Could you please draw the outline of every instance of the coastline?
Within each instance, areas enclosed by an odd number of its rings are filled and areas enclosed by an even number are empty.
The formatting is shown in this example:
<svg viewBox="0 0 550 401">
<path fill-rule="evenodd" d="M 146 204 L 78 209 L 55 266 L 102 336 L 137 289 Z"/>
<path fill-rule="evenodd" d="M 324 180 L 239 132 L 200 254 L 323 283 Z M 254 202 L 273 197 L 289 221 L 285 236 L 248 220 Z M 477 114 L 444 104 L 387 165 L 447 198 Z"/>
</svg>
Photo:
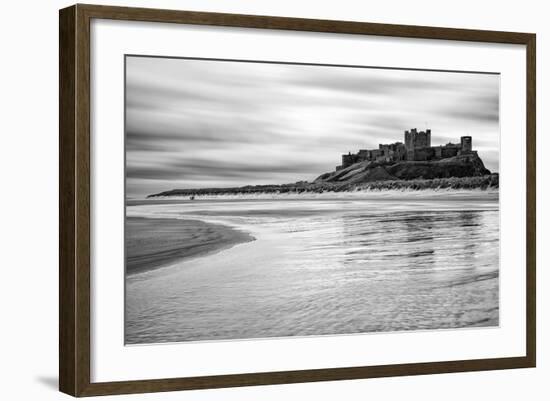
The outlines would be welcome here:
<svg viewBox="0 0 550 401">
<path fill-rule="evenodd" d="M 301 200 L 345 200 L 349 201 L 356 200 L 370 200 L 374 201 L 391 200 L 413 201 L 436 200 L 447 200 L 451 199 L 459 201 L 490 200 L 499 200 L 499 189 L 495 188 L 479 189 L 481 188 L 464 189 L 442 188 L 431 188 L 429 189 L 386 189 L 382 190 L 374 189 L 358 189 L 351 191 L 343 191 L 335 192 L 331 191 L 315 192 L 310 191 L 294 192 L 273 192 L 227 193 L 229 192 L 195 195 L 193 200 L 187 195 L 177 194 L 140 198 L 130 198 L 125 201 L 128 206 L 152 205 L 157 204 L 198 203 L 215 200 L 234 201 L 250 201 L 267 200 L 278 201 Z"/>
<path fill-rule="evenodd" d="M 130 275 L 152 270 L 169 265 L 173 263 L 194 257 L 201 256 L 221 251 L 242 243 L 254 241 L 254 237 L 247 233 L 222 224 L 215 224 L 198 220 L 190 219 L 126 217 L 126 237 L 125 241 L 126 255 L 126 274 Z"/>
<path fill-rule="evenodd" d="M 371 193 L 382 193 L 388 191 L 410 192 L 437 191 L 445 192 L 450 191 L 499 191 L 499 177 L 497 173 L 483 176 L 465 177 L 452 177 L 427 179 L 421 178 L 406 180 L 384 180 L 368 182 L 300 182 L 293 184 L 271 185 L 251 185 L 240 187 L 214 188 L 176 189 L 148 195 L 147 199 L 175 197 L 185 197 L 231 195 L 248 195 L 267 194 L 282 195 L 293 194 L 354 193 L 358 192 Z"/>
</svg>

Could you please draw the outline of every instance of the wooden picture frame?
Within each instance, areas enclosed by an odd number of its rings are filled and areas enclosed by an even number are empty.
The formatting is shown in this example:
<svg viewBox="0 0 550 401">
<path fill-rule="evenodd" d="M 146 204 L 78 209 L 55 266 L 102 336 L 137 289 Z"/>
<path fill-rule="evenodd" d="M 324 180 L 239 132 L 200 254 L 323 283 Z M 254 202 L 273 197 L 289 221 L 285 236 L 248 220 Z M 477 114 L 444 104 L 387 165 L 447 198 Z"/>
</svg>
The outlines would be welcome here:
<svg viewBox="0 0 550 401">
<path fill-rule="evenodd" d="M 60 10 L 59 18 L 59 66 L 59 122 L 60 126 L 59 205 L 60 244 L 59 289 L 59 391 L 75 396 L 87 396 L 259 385 L 444 373 L 534 367 L 536 360 L 536 275 L 535 270 L 536 238 L 536 164 L 536 150 L 535 127 L 536 115 L 535 56 L 536 38 L 535 34 L 355 22 L 166 10 L 86 5 L 79 4 Z M 442 361 L 438 362 L 254 373 L 113 382 L 90 382 L 91 353 L 90 312 L 90 49 L 90 21 L 96 19 L 158 22 L 218 26 L 397 37 L 526 45 L 527 104 L 526 135 L 527 139 L 526 248 L 525 274 L 526 278 L 526 355 L 521 357 Z"/>
</svg>

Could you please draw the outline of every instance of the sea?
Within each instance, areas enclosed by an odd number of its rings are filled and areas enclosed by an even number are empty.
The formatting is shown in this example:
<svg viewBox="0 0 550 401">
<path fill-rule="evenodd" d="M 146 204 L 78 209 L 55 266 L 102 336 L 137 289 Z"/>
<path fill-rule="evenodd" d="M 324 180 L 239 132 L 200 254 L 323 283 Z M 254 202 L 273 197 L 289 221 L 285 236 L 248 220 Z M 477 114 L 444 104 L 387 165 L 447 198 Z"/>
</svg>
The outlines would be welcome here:
<svg viewBox="0 0 550 401">
<path fill-rule="evenodd" d="M 411 330 L 441 330 L 499 326 L 499 206 L 498 191 L 469 191 L 384 191 L 377 193 L 298 195 L 219 196 L 207 198 L 150 200 L 128 203 L 125 214 L 130 217 L 146 217 L 203 221 L 215 227 L 228 226 L 251 234 L 256 240 L 198 256 L 182 259 L 163 267 L 125 276 L 125 343 L 129 345 L 174 342 L 236 340 L 296 336 L 340 335 L 362 333 L 381 333 Z"/>
</svg>

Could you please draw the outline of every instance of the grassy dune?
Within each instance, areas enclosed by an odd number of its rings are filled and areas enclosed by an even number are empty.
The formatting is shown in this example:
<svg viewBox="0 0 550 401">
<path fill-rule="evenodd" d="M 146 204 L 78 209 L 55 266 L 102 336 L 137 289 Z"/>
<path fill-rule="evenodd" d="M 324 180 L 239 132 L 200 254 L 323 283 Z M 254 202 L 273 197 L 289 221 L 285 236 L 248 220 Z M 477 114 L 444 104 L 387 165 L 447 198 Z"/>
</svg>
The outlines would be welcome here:
<svg viewBox="0 0 550 401">
<path fill-rule="evenodd" d="M 488 175 L 472 177 L 457 177 L 426 179 L 398 180 L 387 180 L 362 183 L 338 182 L 325 182 L 317 181 L 312 183 L 302 182 L 293 184 L 273 185 L 263 185 L 223 188 L 182 189 L 178 189 L 162 192 L 157 194 L 149 195 L 148 198 L 157 197 L 180 196 L 223 195 L 236 194 L 234 195 L 269 193 L 311 193 L 338 192 L 362 190 L 412 190 L 435 189 L 497 189 L 499 186 L 499 177 L 497 173 Z"/>
</svg>

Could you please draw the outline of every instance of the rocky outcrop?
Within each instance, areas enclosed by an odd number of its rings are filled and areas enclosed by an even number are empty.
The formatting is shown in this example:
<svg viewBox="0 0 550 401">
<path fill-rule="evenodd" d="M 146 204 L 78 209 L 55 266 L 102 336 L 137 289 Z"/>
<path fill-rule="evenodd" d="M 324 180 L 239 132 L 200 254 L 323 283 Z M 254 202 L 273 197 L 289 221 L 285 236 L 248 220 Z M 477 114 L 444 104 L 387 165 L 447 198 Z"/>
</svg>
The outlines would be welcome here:
<svg viewBox="0 0 550 401">
<path fill-rule="evenodd" d="M 301 181 L 293 184 L 271 185 L 261 185 L 225 188 L 177 189 L 154 194 L 148 197 L 190 196 L 191 197 L 205 195 L 239 195 L 273 193 L 297 193 L 310 192 L 314 193 L 352 191 L 359 190 L 399 190 L 408 189 L 412 190 L 431 189 L 486 189 L 499 187 L 499 174 L 493 174 L 486 168 L 476 152 L 433 161 L 412 161 L 388 162 L 365 161 L 352 164 L 347 168 L 323 174 L 312 182 Z"/>
<path fill-rule="evenodd" d="M 356 163 L 344 169 L 329 173 L 324 174 L 318 177 L 314 182 L 354 183 L 355 184 L 379 181 L 398 180 L 432 179 L 456 177 L 477 177 L 492 174 L 485 166 L 482 161 L 476 153 L 457 156 L 445 159 L 430 161 L 403 161 L 395 163 L 379 162 L 371 162 L 367 161 Z"/>
</svg>

